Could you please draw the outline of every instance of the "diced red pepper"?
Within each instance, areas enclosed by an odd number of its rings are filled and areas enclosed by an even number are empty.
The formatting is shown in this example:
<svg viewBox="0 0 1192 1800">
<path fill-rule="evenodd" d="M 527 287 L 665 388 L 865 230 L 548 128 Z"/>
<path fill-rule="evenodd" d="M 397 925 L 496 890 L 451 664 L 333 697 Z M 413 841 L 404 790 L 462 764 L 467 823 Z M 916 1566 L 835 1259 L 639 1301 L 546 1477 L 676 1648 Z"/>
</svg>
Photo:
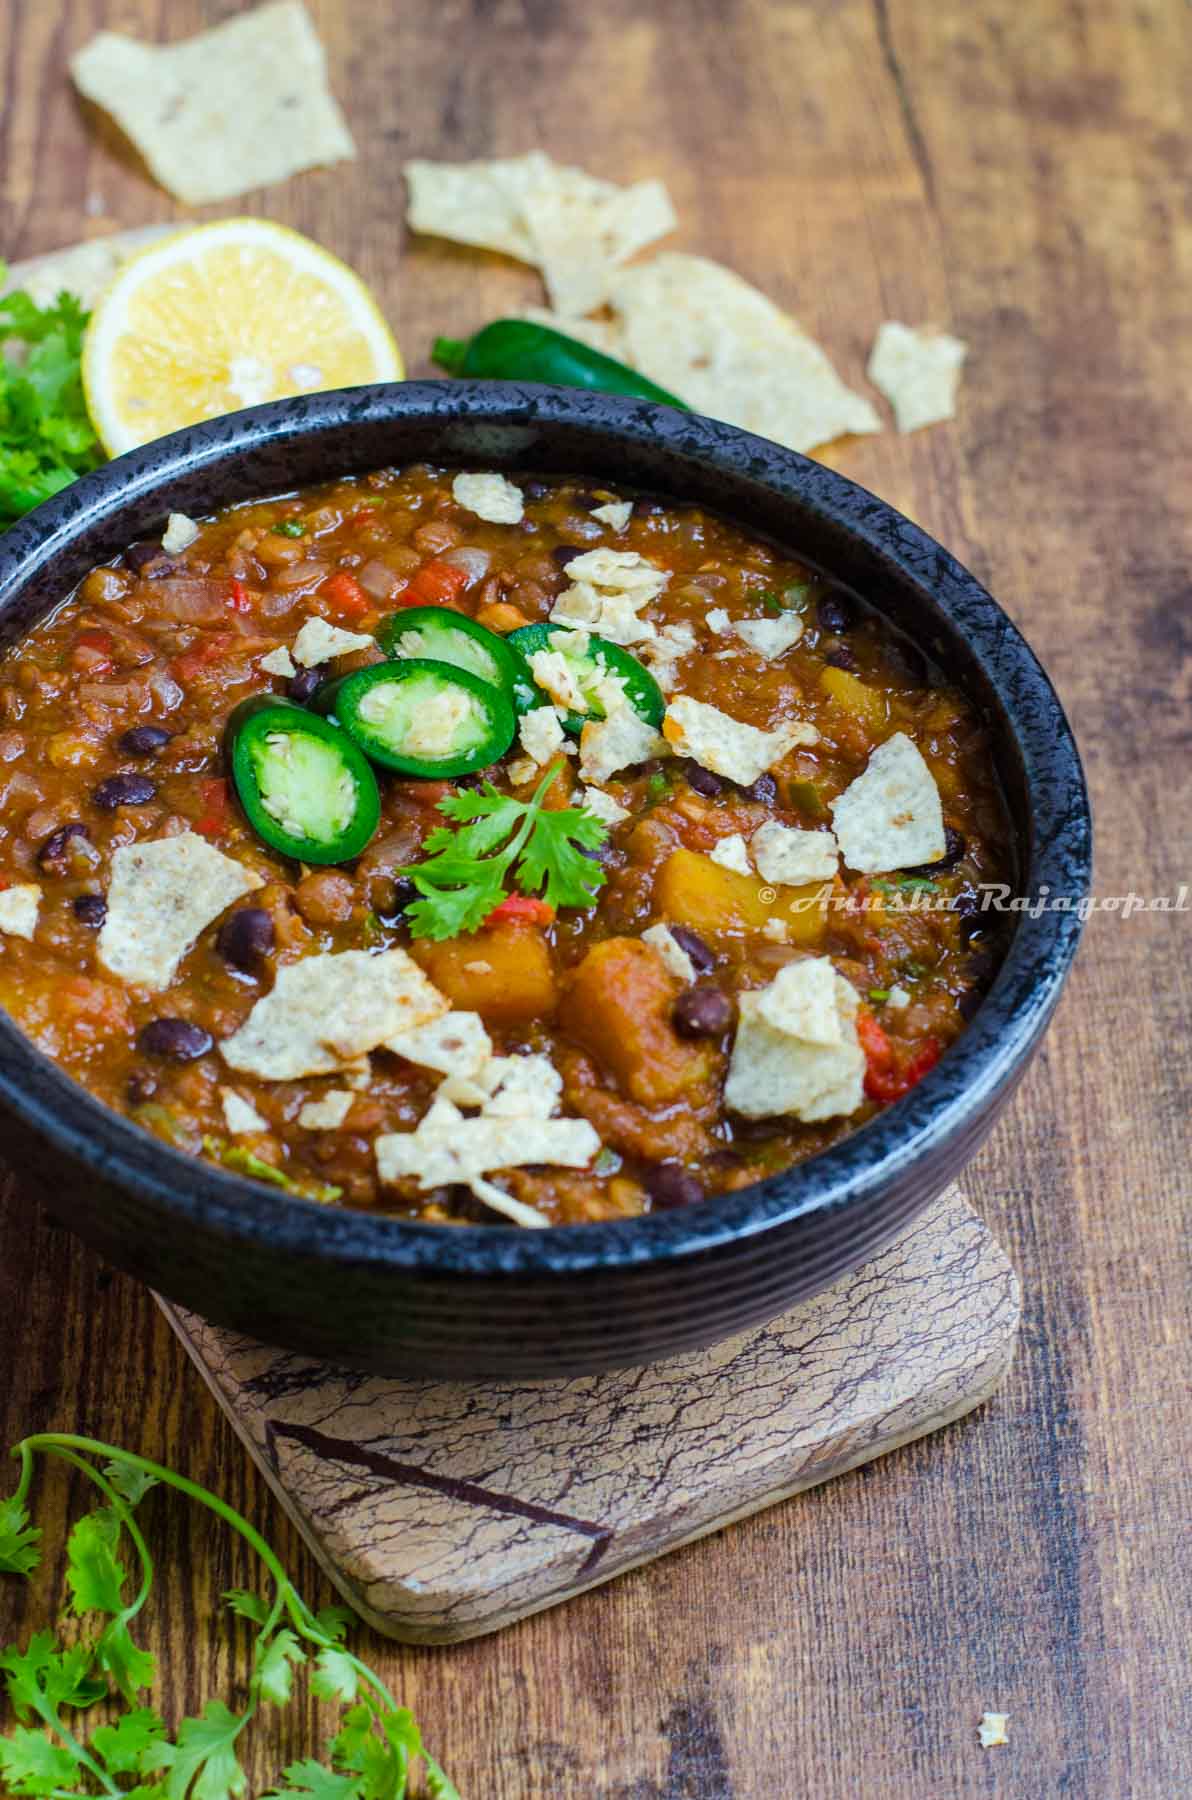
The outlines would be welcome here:
<svg viewBox="0 0 1192 1800">
<path fill-rule="evenodd" d="M 860 1007 L 856 1017 L 856 1027 L 859 1041 L 870 1070 L 889 1070 L 893 1061 L 893 1047 L 887 1034 L 870 1011 L 864 1007 Z"/>
<path fill-rule="evenodd" d="M 204 810 L 194 827 L 195 831 L 204 836 L 214 838 L 222 835 L 228 827 L 230 810 L 227 781 L 219 777 L 202 781 L 200 787 Z"/>
<path fill-rule="evenodd" d="M 868 1097 L 883 1103 L 889 1103 L 909 1093 L 939 1060 L 941 1052 L 938 1042 L 931 1037 L 923 1041 L 907 1062 L 898 1068 L 892 1061 L 884 1065 L 869 1063 L 864 1082 L 865 1091 Z M 858 1032 L 861 1037 L 860 1018 L 858 1014 Z M 866 1047 L 862 1036 L 862 1047 Z"/>
<path fill-rule="evenodd" d="M 347 524 L 355 527 L 374 522 L 378 515 L 376 508 L 367 506 L 357 510 L 348 516 Z"/>
<path fill-rule="evenodd" d="M 327 600 L 341 617 L 358 618 L 372 607 L 373 603 L 368 594 L 350 572 L 341 570 L 333 574 L 324 581 L 319 591 L 321 597 Z"/>
<path fill-rule="evenodd" d="M 114 639 L 111 633 L 103 629 L 87 629 L 78 634 L 71 652 L 71 664 L 78 672 L 94 677 L 107 673 L 113 668 L 112 653 L 114 649 Z"/>
<path fill-rule="evenodd" d="M 234 634 L 227 632 L 216 632 L 197 643 L 173 661 L 170 671 L 178 681 L 184 684 L 192 680 L 203 669 L 221 657 L 234 642 Z"/>
<path fill-rule="evenodd" d="M 230 584 L 231 590 L 228 603 L 231 610 L 242 614 L 251 611 L 252 603 L 247 590 L 243 582 L 236 578 L 232 578 Z"/>
<path fill-rule="evenodd" d="M 552 922 L 555 916 L 554 908 L 539 898 L 515 894 L 506 897 L 487 917 L 485 924 L 490 926 L 501 922 L 519 919 L 538 925 L 547 926 Z"/>
<path fill-rule="evenodd" d="M 416 571 L 397 600 L 401 606 L 426 605 L 453 606 L 470 580 L 467 571 L 453 564 L 437 559 L 426 563 Z"/>
</svg>

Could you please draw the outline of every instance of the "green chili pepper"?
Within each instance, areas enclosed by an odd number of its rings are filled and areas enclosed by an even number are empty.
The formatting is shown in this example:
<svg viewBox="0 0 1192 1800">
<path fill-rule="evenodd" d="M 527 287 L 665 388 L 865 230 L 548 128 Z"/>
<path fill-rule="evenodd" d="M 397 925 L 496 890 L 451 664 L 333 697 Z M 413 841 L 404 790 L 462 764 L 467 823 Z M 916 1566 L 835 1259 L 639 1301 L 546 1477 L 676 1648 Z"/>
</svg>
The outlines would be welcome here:
<svg viewBox="0 0 1192 1800">
<path fill-rule="evenodd" d="M 227 729 L 228 755 L 233 781 L 250 824 L 265 843 L 285 855 L 311 864 L 333 864 L 349 860 L 363 851 L 379 824 L 380 798 L 374 774 L 358 747 L 330 722 L 289 701 L 270 695 L 257 695 L 242 703 L 230 716 Z"/>
<path fill-rule="evenodd" d="M 587 712 L 568 711 L 562 719 L 564 730 L 577 735 L 587 721 L 603 719 L 607 714 L 596 693 L 601 681 L 611 675 L 623 681 L 625 698 L 643 720 L 657 730 L 666 710 L 666 701 L 652 674 L 634 657 L 619 646 L 592 634 L 584 654 L 564 653 L 564 662 L 588 704 Z M 537 651 L 557 649 L 556 639 L 566 636 L 575 629 L 565 624 L 538 623 L 515 630 L 507 640 L 527 662 Z M 530 707 L 545 703 L 542 688 L 532 686 Z M 519 705 L 521 712 L 529 708 Z"/>
<path fill-rule="evenodd" d="M 512 697 L 465 669 L 435 660 L 411 658 L 371 665 L 326 686 L 314 698 L 319 711 L 331 715 L 353 741 L 374 762 L 408 776 L 430 778 L 461 775 L 491 766 L 509 749 L 517 729 Z"/>
<path fill-rule="evenodd" d="M 620 362 L 549 327 L 517 319 L 501 319 L 488 324 L 470 340 L 436 338 L 431 360 L 449 373 L 470 378 L 533 381 L 553 385 L 631 395 L 689 411 L 680 399 Z"/>
<path fill-rule="evenodd" d="M 521 712 L 539 703 L 539 697 L 521 653 L 508 640 L 487 629 L 473 618 L 445 607 L 425 606 L 404 609 L 390 616 L 377 628 L 376 639 L 388 657 L 395 659 L 416 659 L 440 662 L 465 670 L 491 686 L 508 692 Z"/>
</svg>

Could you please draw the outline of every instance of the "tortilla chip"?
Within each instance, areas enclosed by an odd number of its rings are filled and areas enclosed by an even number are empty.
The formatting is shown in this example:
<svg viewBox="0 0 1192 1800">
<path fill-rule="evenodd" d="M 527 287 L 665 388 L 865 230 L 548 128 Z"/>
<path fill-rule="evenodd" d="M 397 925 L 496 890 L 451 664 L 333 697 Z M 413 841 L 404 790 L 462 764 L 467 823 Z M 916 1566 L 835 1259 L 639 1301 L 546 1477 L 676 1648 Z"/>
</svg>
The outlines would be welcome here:
<svg viewBox="0 0 1192 1800">
<path fill-rule="evenodd" d="M 350 1090 L 330 1089 L 316 1100 L 305 1103 L 299 1111 L 297 1122 L 302 1129 L 316 1131 L 341 1129 L 353 1105 L 355 1096 Z"/>
<path fill-rule="evenodd" d="M 591 515 L 594 519 L 606 524 L 619 533 L 627 528 L 633 511 L 633 501 L 612 502 L 593 508 Z"/>
<path fill-rule="evenodd" d="M 176 223 L 135 228 L 81 243 L 13 264 L 7 269 L 7 278 L 0 291 L 4 293 L 19 289 L 27 292 L 38 306 L 50 306 L 63 289 L 75 295 L 86 309 L 90 309 L 128 257 L 158 238 L 181 229 Z"/>
<path fill-rule="evenodd" d="M 313 667 L 340 656 L 372 646 L 375 641 L 370 635 L 352 632 L 329 624 L 320 617 L 311 617 L 300 629 L 292 647 L 293 660 L 305 667 Z"/>
<path fill-rule="evenodd" d="M 529 322 L 539 324 L 563 334 L 601 353 L 622 361 L 626 361 L 624 335 L 617 321 L 603 318 L 568 318 L 547 308 L 526 307 L 516 316 Z"/>
<path fill-rule="evenodd" d="M 836 1045 L 845 1041 L 836 996 L 836 973 L 829 957 L 807 956 L 783 968 L 757 996 L 757 1014 L 775 1029 L 807 1042 L 824 1045 Z"/>
<path fill-rule="evenodd" d="M 452 489 L 454 499 L 461 506 L 483 520 L 491 522 L 515 524 L 520 522 L 524 515 L 524 502 L 522 490 L 499 473 L 490 471 L 478 473 L 460 473 L 454 479 Z"/>
<path fill-rule="evenodd" d="M 33 941 L 42 895 L 41 887 L 36 882 L 16 885 L 0 891 L 0 933 Z"/>
<path fill-rule="evenodd" d="M 463 1106 L 479 1107 L 484 1117 L 550 1118 L 557 1109 L 562 1095 L 562 1078 L 548 1056 L 538 1053 L 516 1056 L 494 1056 L 470 1077 L 451 1075 L 439 1087 L 436 1098 Z"/>
<path fill-rule="evenodd" d="M 581 802 L 582 808 L 592 813 L 603 823 L 612 826 L 630 817 L 630 811 L 606 791 L 598 787 L 589 786 L 582 789 Z"/>
<path fill-rule="evenodd" d="M 243 1025 L 219 1045 L 228 1066 L 272 1080 L 294 1080 L 309 1075 L 338 1073 L 389 1040 L 448 1011 L 450 1005 L 403 950 L 393 949 L 375 956 L 359 951 L 313 955 L 279 969 L 272 992 L 257 1001 Z"/>
<path fill-rule="evenodd" d="M 586 1167 L 601 1148 L 598 1135 L 585 1119 L 537 1119 L 524 1116 L 431 1119 L 429 1114 L 416 1131 L 382 1135 L 375 1140 L 376 1161 L 381 1180 L 386 1183 L 413 1177 L 425 1188 L 467 1181 L 490 1170 L 540 1163 L 577 1168 Z"/>
<path fill-rule="evenodd" d="M 199 538 L 199 526 L 187 515 L 172 511 L 168 516 L 167 527 L 161 538 L 161 547 L 171 555 L 179 553 L 187 548 Z"/>
<path fill-rule="evenodd" d="M 754 653 L 768 660 L 781 656 L 802 636 L 804 625 L 802 617 L 792 610 L 773 618 L 739 620 L 733 624 L 732 630 Z"/>
<path fill-rule="evenodd" d="M 667 924 L 659 921 L 641 933 L 642 941 L 649 944 L 658 951 L 669 973 L 685 985 L 693 983 L 696 979 L 696 970 L 692 961 Z"/>
<path fill-rule="evenodd" d="M 107 971 L 136 986 L 159 992 L 171 985 L 180 963 L 203 930 L 240 897 L 264 885 L 261 877 L 212 847 L 198 834 L 186 831 L 174 837 L 120 846 L 113 852 L 106 917 L 97 942 L 97 960 Z"/>
<path fill-rule="evenodd" d="M 873 874 L 935 862 L 944 856 L 946 845 L 941 803 L 934 777 L 914 742 L 905 734 L 898 731 L 872 753 L 865 771 L 830 805 L 836 837 L 846 865 L 857 872 Z"/>
<path fill-rule="evenodd" d="M 598 786 L 622 769 L 668 753 L 667 742 L 630 706 L 621 706 L 602 720 L 584 724 L 580 740 L 580 773 L 586 783 Z"/>
<path fill-rule="evenodd" d="M 719 839 L 709 854 L 710 860 L 723 867 L 750 877 L 754 872 L 745 838 L 739 833 Z"/>
<path fill-rule="evenodd" d="M 724 1090 L 725 1105 L 748 1119 L 792 1115 L 808 1123 L 851 1114 L 862 1104 L 865 1058 L 858 1041 L 855 1022 L 857 995 L 848 982 L 833 971 L 833 983 L 840 1038 L 836 1043 L 814 1042 L 774 1025 L 766 1015 L 767 998 L 773 988 L 742 994 L 739 1001 L 739 1021 Z M 805 997 L 797 1011 L 778 1007 L 778 1017 L 821 1018 L 816 1004 Z"/>
<path fill-rule="evenodd" d="M 292 677 L 298 672 L 288 649 L 283 644 L 260 659 L 257 666 L 260 671 L 286 678 Z"/>
<path fill-rule="evenodd" d="M 543 152 L 535 151 L 521 157 L 449 164 L 414 159 L 403 166 L 408 186 L 407 219 L 410 229 L 507 254 L 526 262 L 534 261 L 534 246 L 524 216 L 523 201 L 530 190 L 549 177 L 553 164 Z"/>
<path fill-rule="evenodd" d="M 610 285 L 609 301 L 622 327 L 625 357 L 636 369 L 699 411 L 805 452 L 844 435 L 878 432 L 881 423 L 870 402 L 843 384 L 822 349 L 768 299 L 733 272 L 707 259 L 668 252 L 616 274 Z"/>
<path fill-rule="evenodd" d="M 716 707 L 679 694 L 668 706 L 663 723 L 663 734 L 676 754 L 692 758 L 706 769 L 746 788 L 796 746 L 817 742 L 819 733 L 809 723 L 793 721 L 767 732 L 734 719 Z"/>
<path fill-rule="evenodd" d="M 670 579 L 670 571 L 662 570 L 637 553 L 599 548 L 572 558 L 566 570 L 571 584 L 558 598 L 550 615 L 552 622 L 574 625 L 620 645 L 636 644 L 657 636 L 656 626 L 639 617 L 640 611 L 662 593 Z"/>
<path fill-rule="evenodd" d="M 567 743 L 555 706 L 543 705 L 533 708 L 522 716 L 519 723 L 519 741 L 527 756 L 538 766 L 545 765 L 554 755 L 571 747 Z"/>
<path fill-rule="evenodd" d="M 582 713 L 589 712 L 588 701 L 579 684 L 574 669 L 561 651 L 544 649 L 533 652 L 528 659 L 530 668 L 535 684 L 547 694 L 555 705 L 564 709 Z M 577 634 L 561 634 L 569 637 Z"/>
<path fill-rule="evenodd" d="M 257 1111 L 254 1106 L 234 1090 L 228 1087 L 221 1087 L 219 1091 L 226 1128 L 231 1135 L 258 1134 L 268 1132 L 268 1124 Z"/>
<path fill-rule="evenodd" d="M 678 684 L 679 676 L 678 663 L 695 649 L 697 640 L 694 629 L 688 623 L 680 621 L 659 627 L 654 637 L 640 646 L 635 652 L 646 665 L 664 694 L 671 694 Z"/>
<path fill-rule="evenodd" d="M 138 149 L 157 181 L 192 206 L 230 198 L 284 179 L 301 170 L 355 156 L 355 148 L 342 114 L 327 86 L 323 47 L 300 0 L 278 0 L 235 16 L 208 31 L 171 45 L 147 45 L 115 32 L 100 32 L 70 63 L 78 90 L 110 114 Z"/>
<path fill-rule="evenodd" d="M 795 887 L 834 878 L 838 864 L 838 848 L 835 836 L 831 831 L 810 831 L 784 826 L 772 819 L 759 827 L 750 840 L 750 848 L 759 874 L 767 882 Z"/>
<path fill-rule="evenodd" d="M 867 368 L 868 377 L 892 405 L 898 431 L 903 434 L 955 417 L 955 402 L 961 367 L 967 355 L 967 344 L 951 335 L 922 328 L 914 329 L 897 322 L 885 322 L 879 328 Z"/>
<path fill-rule="evenodd" d="M 472 1079 L 492 1058 L 492 1042 L 479 1014 L 465 1011 L 452 1011 L 389 1040 L 385 1047 L 410 1062 L 446 1075 Z"/>
</svg>

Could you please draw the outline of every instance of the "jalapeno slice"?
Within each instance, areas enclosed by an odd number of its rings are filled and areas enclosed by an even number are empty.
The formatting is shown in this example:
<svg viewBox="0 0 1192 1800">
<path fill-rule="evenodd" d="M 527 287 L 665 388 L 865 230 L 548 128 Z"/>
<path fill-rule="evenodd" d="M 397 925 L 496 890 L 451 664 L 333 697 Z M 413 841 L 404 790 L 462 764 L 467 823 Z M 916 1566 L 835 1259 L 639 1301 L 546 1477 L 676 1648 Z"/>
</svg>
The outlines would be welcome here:
<svg viewBox="0 0 1192 1800">
<path fill-rule="evenodd" d="M 414 659 L 438 661 L 459 668 L 512 695 L 519 712 L 536 703 L 536 690 L 522 656 L 508 641 L 470 617 L 449 608 L 430 605 L 409 608 L 394 614 L 382 622 L 375 635 L 380 646 L 392 659 Z"/>
<path fill-rule="evenodd" d="M 667 706 L 660 687 L 644 665 L 622 647 L 589 633 L 588 650 L 579 656 L 568 650 L 562 651 L 566 667 L 587 703 L 587 711 L 569 710 L 561 720 L 564 730 L 577 735 L 587 721 L 603 719 L 607 712 L 599 694 L 600 684 L 612 675 L 623 684 L 625 698 L 643 720 L 656 729 L 660 726 Z M 535 652 L 559 649 L 556 640 L 577 630 L 565 624 L 540 623 L 523 627 L 511 633 L 507 641 L 524 659 L 528 668 Z M 541 686 L 533 685 L 530 706 L 540 706 L 551 697 Z M 518 699 L 520 713 L 529 709 Z"/>
<path fill-rule="evenodd" d="M 398 773 L 424 778 L 460 775 L 491 766 L 510 748 L 517 727 L 511 697 L 467 670 L 428 658 L 408 658 L 369 666 L 328 685 L 315 696 L 315 707 L 331 716 L 371 760 Z"/>
<path fill-rule="evenodd" d="M 358 856 L 376 832 L 380 815 L 380 798 L 375 775 L 359 748 L 332 723 L 285 699 L 261 694 L 243 702 L 229 717 L 226 738 L 232 777 L 240 802 L 255 832 L 268 846 L 294 859 L 313 864 L 336 864 Z"/>
</svg>

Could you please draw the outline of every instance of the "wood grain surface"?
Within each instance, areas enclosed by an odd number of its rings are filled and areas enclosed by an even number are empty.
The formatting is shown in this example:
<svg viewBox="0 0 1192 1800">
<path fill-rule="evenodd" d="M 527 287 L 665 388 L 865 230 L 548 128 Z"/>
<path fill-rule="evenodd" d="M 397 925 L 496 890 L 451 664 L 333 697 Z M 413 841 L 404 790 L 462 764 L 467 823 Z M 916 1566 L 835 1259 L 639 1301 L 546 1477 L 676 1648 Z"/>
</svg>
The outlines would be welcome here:
<svg viewBox="0 0 1192 1800">
<path fill-rule="evenodd" d="M 1101 895 L 1174 893 L 1189 877 L 1192 266 L 1192 14 L 1174 0 L 451 0 L 309 0 L 362 153 L 357 165 L 308 175 L 243 203 L 315 234 L 357 265 L 385 299 L 417 373 L 433 332 L 465 329 L 534 294 L 534 278 L 513 264 L 402 237 L 399 163 L 407 154 L 461 156 L 542 146 L 609 176 L 663 175 L 684 221 L 679 244 L 725 260 L 792 307 L 855 379 L 880 319 L 938 320 L 972 345 L 956 424 L 837 447 L 831 460 L 921 520 L 986 580 L 1041 653 L 1076 723 L 1096 796 Z M 1016 1102 L 972 1168 L 970 1186 L 1024 1278 L 1027 1326 L 1014 1370 L 992 1405 L 946 1432 L 491 1639 L 444 1651 L 370 1647 L 472 1800 L 1041 1800 L 1176 1800 L 1192 1787 L 1188 1506 L 1190 919 L 1156 913 L 1096 918 L 1054 1027 Z M 144 1292 L 101 1266 L 33 1208 L 15 1185 L 0 1211 L 0 1398 L 7 1440 L 48 1425 L 87 1430 L 170 1459 L 269 1524 L 316 1594 L 327 1590 Z M 193 0 L 9 0 L 0 14 L 0 246 L 13 258 L 172 212 L 109 132 L 81 112 L 63 76 L 67 56 L 101 25 L 178 36 L 237 8 Z M 217 1593 L 251 1572 L 219 1535 L 165 1501 L 153 1521 L 173 1574 L 156 1626 L 171 1703 L 190 1705 L 232 1680 L 229 1633 L 208 1626 Z M 255 1740 L 253 1793 L 317 1734 L 301 1712 Z M 974 1722 L 986 1707 L 1010 1713 L 1009 1747 L 981 1752 Z M 56 1539 L 64 1487 L 48 1485 L 44 1521 Z M 34 1628 L 5 1591 L 5 1636 Z"/>
</svg>

